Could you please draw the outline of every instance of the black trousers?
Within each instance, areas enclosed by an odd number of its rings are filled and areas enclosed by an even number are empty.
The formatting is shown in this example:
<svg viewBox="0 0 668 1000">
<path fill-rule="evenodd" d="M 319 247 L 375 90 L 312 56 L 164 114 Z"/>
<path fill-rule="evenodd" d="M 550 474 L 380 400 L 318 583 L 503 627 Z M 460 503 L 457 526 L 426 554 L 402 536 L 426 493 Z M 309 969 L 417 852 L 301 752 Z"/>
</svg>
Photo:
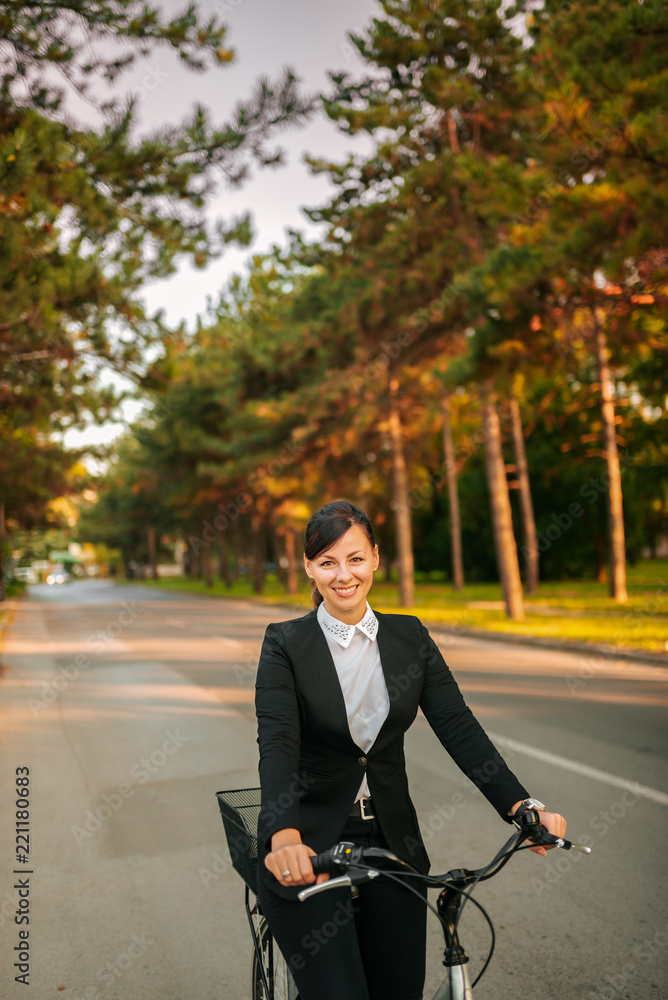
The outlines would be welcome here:
<svg viewBox="0 0 668 1000">
<path fill-rule="evenodd" d="M 402 885 L 382 876 L 359 887 L 359 897 L 353 898 L 348 887 L 328 891 L 302 903 L 281 898 L 260 884 L 260 905 L 275 939 L 292 972 L 302 1000 L 422 1000 L 425 974 L 426 928 L 426 908 L 423 901 L 426 892 L 413 883 L 422 895 L 420 899 Z M 386 846 L 377 821 L 350 818 L 340 838 L 362 846 Z"/>
</svg>

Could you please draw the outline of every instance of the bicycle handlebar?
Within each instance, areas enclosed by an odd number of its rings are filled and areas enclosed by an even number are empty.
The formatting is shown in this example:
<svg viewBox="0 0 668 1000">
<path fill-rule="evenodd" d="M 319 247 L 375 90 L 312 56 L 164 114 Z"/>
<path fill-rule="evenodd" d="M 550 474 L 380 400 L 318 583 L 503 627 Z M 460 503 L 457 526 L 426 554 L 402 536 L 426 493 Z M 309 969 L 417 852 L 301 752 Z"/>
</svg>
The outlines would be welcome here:
<svg viewBox="0 0 668 1000">
<path fill-rule="evenodd" d="M 432 886 L 441 888 L 453 883 L 460 885 L 486 880 L 496 874 L 513 853 L 521 849 L 523 844 L 530 839 L 532 846 L 549 846 L 591 854 L 591 848 L 551 835 L 540 823 L 540 814 L 535 810 L 527 810 L 520 819 L 513 821 L 517 830 L 492 862 L 483 868 L 476 870 L 456 869 L 439 876 L 423 875 L 389 851 L 379 848 L 362 848 L 348 842 L 341 842 L 330 849 L 311 858 L 314 874 L 327 874 L 336 876 L 321 884 L 310 886 L 299 893 L 299 900 L 303 901 L 320 892 L 343 885 L 358 885 L 377 877 L 383 873 L 374 866 L 373 862 L 391 862 L 399 867 L 399 871 L 393 870 L 395 875 L 413 875 Z"/>
</svg>

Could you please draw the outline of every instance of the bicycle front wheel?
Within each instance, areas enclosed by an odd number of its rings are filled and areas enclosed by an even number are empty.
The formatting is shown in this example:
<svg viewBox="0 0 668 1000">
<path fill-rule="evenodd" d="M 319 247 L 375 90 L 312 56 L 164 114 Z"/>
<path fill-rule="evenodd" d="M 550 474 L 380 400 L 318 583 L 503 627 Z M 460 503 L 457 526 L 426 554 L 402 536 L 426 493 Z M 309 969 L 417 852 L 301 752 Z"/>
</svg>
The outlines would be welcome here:
<svg viewBox="0 0 668 1000">
<path fill-rule="evenodd" d="M 255 948 L 253 951 L 251 977 L 251 1000 L 299 1000 L 299 994 L 289 969 L 272 936 L 265 919 L 261 917 L 259 921 L 258 932 L 258 937 L 262 963 L 269 988 L 273 981 L 273 998 L 267 993 L 262 975 L 262 968 Z"/>
</svg>

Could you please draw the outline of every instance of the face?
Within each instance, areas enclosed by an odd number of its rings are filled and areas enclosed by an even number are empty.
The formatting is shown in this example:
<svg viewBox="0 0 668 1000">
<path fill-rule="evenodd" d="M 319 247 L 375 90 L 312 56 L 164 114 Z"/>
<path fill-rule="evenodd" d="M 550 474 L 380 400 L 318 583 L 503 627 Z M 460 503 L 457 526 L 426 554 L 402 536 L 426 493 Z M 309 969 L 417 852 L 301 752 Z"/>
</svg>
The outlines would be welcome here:
<svg viewBox="0 0 668 1000">
<path fill-rule="evenodd" d="M 325 610 L 340 620 L 352 624 L 359 622 L 365 613 L 367 595 L 373 581 L 373 573 L 379 564 L 378 545 L 372 547 L 364 530 L 358 525 L 353 525 L 332 547 L 323 551 L 314 560 L 305 560 L 305 567 L 308 576 L 315 580 L 317 586 L 324 599 Z"/>
</svg>

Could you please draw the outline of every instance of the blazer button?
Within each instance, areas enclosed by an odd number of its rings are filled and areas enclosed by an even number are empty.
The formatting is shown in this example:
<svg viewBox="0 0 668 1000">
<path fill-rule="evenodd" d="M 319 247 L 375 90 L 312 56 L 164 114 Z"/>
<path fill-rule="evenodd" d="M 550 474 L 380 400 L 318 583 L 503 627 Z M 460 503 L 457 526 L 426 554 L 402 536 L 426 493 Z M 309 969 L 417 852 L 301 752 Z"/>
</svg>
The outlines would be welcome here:
<svg viewBox="0 0 668 1000">
<path fill-rule="evenodd" d="M 358 763 L 361 765 L 366 765 L 367 763 L 367 758 L 363 756 L 362 756 L 358 758 Z"/>
</svg>

